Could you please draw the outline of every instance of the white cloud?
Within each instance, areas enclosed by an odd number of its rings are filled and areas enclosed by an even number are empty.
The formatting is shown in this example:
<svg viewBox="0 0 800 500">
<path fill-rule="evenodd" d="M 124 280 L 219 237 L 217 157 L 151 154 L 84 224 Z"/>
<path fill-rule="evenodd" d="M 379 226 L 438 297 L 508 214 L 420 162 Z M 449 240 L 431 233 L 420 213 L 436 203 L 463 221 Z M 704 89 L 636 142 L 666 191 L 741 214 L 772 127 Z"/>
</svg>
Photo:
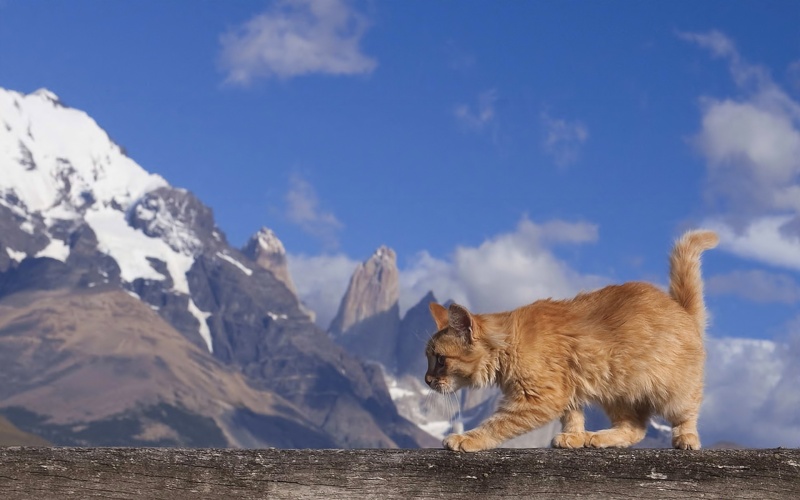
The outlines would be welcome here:
<svg viewBox="0 0 800 500">
<path fill-rule="evenodd" d="M 597 227 L 591 224 L 554 221 L 538 225 L 524 217 L 514 232 L 501 234 L 487 240 L 477 247 L 457 247 L 448 259 L 436 259 L 426 252 L 417 254 L 408 266 L 401 270 L 401 311 L 411 306 L 430 289 L 441 300 L 451 299 L 479 312 L 507 310 L 546 297 L 568 297 L 583 289 L 595 288 L 606 282 L 601 277 L 581 275 L 553 253 L 552 246 L 559 244 L 577 244 L 597 241 Z"/>
<path fill-rule="evenodd" d="M 360 43 L 369 23 L 366 17 L 352 8 L 349 2 L 342 0 L 281 0 L 272 8 L 220 37 L 222 47 L 220 63 L 227 74 L 227 83 L 246 85 L 259 78 L 274 78 L 285 79 L 314 73 L 337 75 L 349 75 L 370 73 L 377 65 L 376 61 L 362 53 Z"/>
<path fill-rule="evenodd" d="M 705 222 L 704 226 L 714 230 L 719 234 L 722 248 L 738 256 L 755 260 L 777 266 L 800 270 L 800 237 L 788 229 L 797 220 L 792 216 L 768 216 L 758 217 L 746 222 L 742 228 L 738 230 L 733 229 L 728 223 L 718 219 L 710 219 Z"/>
<path fill-rule="evenodd" d="M 760 270 L 753 270 L 745 271 L 738 270 L 728 273 L 709 277 L 706 281 L 706 286 L 708 293 L 718 295 L 726 294 L 735 295 L 750 301 L 760 303 L 780 303 L 793 304 L 800 301 L 800 286 L 794 278 L 788 274 L 776 273 Z"/>
<path fill-rule="evenodd" d="M 299 296 L 306 305 L 316 313 L 316 324 L 326 330 L 335 316 L 352 274 L 359 263 L 342 254 L 311 256 L 290 254 L 287 256 L 289 268 Z"/>
<path fill-rule="evenodd" d="M 774 85 L 767 69 L 762 66 L 752 64 L 742 58 L 733 41 L 724 34 L 716 30 L 705 33 L 678 33 L 679 38 L 694 43 L 710 51 L 715 58 L 727 59 L 729 65 L 729 69 L 734 80 L 739 87 L 762 87 Z"/>
<path fill-rule="evenodd" d="M 750 171 L 756 179 L 765 184 L 782 184 L 793 179 L 800 169 L 800 135 L 788 113 L 779 113 L 765 108 L 754 102 L 737 102 L 730 100 L 711 102 L 704 111 L 702 130 L 698 138 L 703 151 L 714 167 L 741 164 Z"/>
<path fill-rule="evenodd" d="M 783 210 L 800 211 L 800 198 L 797 191 L 800 172 L 800 104 L 787 95 L 772 79 L 766 68 L 749 63 L 740 56 L 732 41 L 719 32 L 712 31 L 706 34 L 680 34 L 682 38 L 696 43 L 710 50 L 716 56 L 727 60 L 732 77 L 742 92 L 742 96 L 732 99 L 703 98 L 702 123 L 701 129 L 694 141 L 709 163 L 711 189 L 734 205 L 742 205 L 742 201 L 748 202 L 748 210 L 755 211 Z"/>
<path fill-rule="evenodd" d="M 307 233 L 321 240 L 326 247 L 333 248 L 338 247 L 338 234 L 343 225 L 333 213 L 321 210 L 319 206 L 319 200 L 315 190 L 311 184 L 298 175 L 292 175 L 290 179 L 290 187 L 285 197 L 286 203 L 286 215 L 289 220 L 299 226 Z"/>
<path fill-rule="evenodd" d="M 746 446 L 768 446 L 764 439 L 770 439 L 770 444 L 779 445 L 774 440 L 780 435 L 777 429 L 762 436 L 758 427 L 772 426 L 773 422 L 758 422 L 758 414 L 767 401 L 768 395 L 780 380 L 783 365 L 776 353 L 777 346 L 774 342 L 763 340 L 725 338 L 721 339 L 708 338 L 706 342 L 708 355 L 706 366 L 706 388 L 699 423 L 700 436 L 707 446 L 719 441 L 730 441 Z"/>
<path fill-rule="evenodd" d="M 459 123 L 472 130 L 480 131 L 495 120 L 496 116 L 495 105 L 499 96 L 496 89 L 491 89 L 481 93 L 478 97 L 477 105 L 473 106 L 466 104 L 460 104 L 455 107 L 453 112 Z"/>
<path fill-rule="evenodd" d="M 544 149 L 553 159 L 557 166 L 561 167 L 565 167 L 574 163 L 578 160 L 582 146 L 587 140 L 589 136 L 588 128 L 580 121 L 571 121 L 553 118 L 546 113 L 541 113 L 541 119 L 542 123 L 545 128 L 545 135 L 543 143 Z"/>
<path fill-rule="evenodd" d="M 732 441 L 745 446 L 758 447 L 796 447 L 800 442 L 800 413 L 796 412 L 800 404 L 800 390 L 797 383 L 800 377 L 797 361 L 800 357 L 800 337 L 795 333 L 786 343 L 763 340 L 723 338 L 717 339 L 707 339 L 706 390 L 700 418 L 700 433 L 706 445 L 721 441 Z"/>
<path fill-rule="evenodd" d="M 710 50 L 715 57 L 734 57 L 738 59 L 738 53 L 732 41 L 722 33 L 716 30 L 713 30 L 706 33 L 699 33 L 679 32 L 678 35 L 681 39 L 695 43 L 705 48 Z"/>
<path fill-rule="evenodd" d="M 800 406 L 800 391 L 798 384 L 800 377 L 800 317 L 796 317 L 789 327 L 790 337 L 781 347 L 779 353 L 783 368 L 780 379 L 774 387 L 760 413 L 758 420 L 762 422 L 772 423 L 775 427 L 771 429 L 765 426 L 768 431 L 777 432 L 780 440 L 794 447 L 800 446 L 800 412 L 797 411 Z"/>
<path fill-rule="evenodd" d="M 740 202 L 747 202 L 746 210 L 751 212 L 771 209 L 800 211 L 797 178 L 800 173 L 800 131 L 796 122 L 788 112 L 769 108 L 756 101 L 740 102 L 729 100 L 708 100 L 704 107 L 701 131 L 696 138 L 696 143 L 708 161 L 712 194 Z"/>
<path fill-rule="evenodd" d="M 800 241 L 798 227 L 800 219 L 800 104 L 794 100 L 774 81 L 766 68 L 748 62 L 740 55 L 733 42 L 721 32 L 713 31 L 708 33 L 681 33 L 680 37 L 709 50 L 713 56 L 726 60 L 732 77 L 740 92 L 738 97 L 721 99 L 705 97 L 701 99 L 702 107 L 701 129 L 693 141 L 708 162 L 708 191 L 711 200 L 717 202 L 718 213 L 708 219 L 721 234 L 722 247 L 738 255 L 774 265 L 800 269 Z"/>
</svg>

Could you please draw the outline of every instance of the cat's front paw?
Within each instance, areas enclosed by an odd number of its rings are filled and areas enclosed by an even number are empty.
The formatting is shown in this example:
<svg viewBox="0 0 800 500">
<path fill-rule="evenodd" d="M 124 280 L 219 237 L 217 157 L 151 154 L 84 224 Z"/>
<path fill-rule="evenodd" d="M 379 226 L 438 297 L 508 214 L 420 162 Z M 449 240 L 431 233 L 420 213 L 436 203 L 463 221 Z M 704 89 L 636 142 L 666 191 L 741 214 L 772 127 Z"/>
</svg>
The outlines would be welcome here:
<svg viewBox="0 0 800 500">
<path fill-rule="evenodd" d="M 444 448 L 455 451 L 462 452 L 473 452 L 483 450 L 491 447 L 483 440 L 467 433 L 462 434 L 452 434 L 446 437 L 443 442 Z"/>
<path fill-rule="evenodd" d="M 589 436 L 587 432 L 564 432 L 555 436 L 552 443 L 553 447 L 558 448 L 581 448 L 585 446 Z"/>
</svg>

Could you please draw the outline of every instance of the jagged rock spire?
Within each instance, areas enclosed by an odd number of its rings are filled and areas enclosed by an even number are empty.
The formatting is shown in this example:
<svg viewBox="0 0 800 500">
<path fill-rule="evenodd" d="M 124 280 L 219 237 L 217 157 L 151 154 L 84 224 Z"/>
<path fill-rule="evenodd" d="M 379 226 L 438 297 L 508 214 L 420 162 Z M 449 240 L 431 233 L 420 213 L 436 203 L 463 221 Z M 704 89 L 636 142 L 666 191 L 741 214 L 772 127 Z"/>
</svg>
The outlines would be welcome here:
<svg viewBox="0 0 800 500">
<path fill-rule="evenodd" d="M 297 295 L 297 291 L 289 272 L 285 249 L 282 243 L 271 229 L 263 227 L 250 238 L 242 251 L 247 256 L 256 262 L 259 266 L 270 271 L 278 279 L 285 284 L 290 291 Z"/>
<path fill-rule="evenodd" d="M 250 238 L 242 250 L 243 254 L 253 260 L 261 267 L 269 271 L 291 291 L 298 300 L 300 310 L 314 322 L 317 314 L 300 301 L 296 288 L 289 271 L 285 247 L 280 240 L 271 229 L 263 227 Z"/>
<path fill-rule="evenodd" d="M 335 340 L 352 352 L 364 358 L 381 362 L 386 366 L 394 365 L 394 352 L 399 324 L 399 274 L 396 263 L 396 253 L 390 248 L 382 245 L 369 259 L 358 266 L 353 274 L 336 316 L 331 323 L 329 331 Z"/>
<path fill-rule="evenodd" d="M 353 274 L 336 316 L 330 325 L 329 332 L 336 337 L 347 333 L 354 325 L 378 314 L 388 311 L 397 304 L 399 297 L 399 274 L 396 264 L 396 254 L 392 249 L 382 245 L 369 259 L 358 266 Z"/>
</svg>

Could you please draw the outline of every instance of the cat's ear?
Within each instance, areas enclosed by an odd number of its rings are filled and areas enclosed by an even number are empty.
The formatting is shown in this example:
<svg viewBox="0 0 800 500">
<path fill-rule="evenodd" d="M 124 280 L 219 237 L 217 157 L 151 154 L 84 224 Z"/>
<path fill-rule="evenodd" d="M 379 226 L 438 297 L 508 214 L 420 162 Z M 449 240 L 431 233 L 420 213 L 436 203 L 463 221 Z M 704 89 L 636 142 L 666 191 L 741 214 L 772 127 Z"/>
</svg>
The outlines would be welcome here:
<svg viewBox="0 0 800 500">
<path fill-rule="evenodd" d="M 436 324 L 437 330 L 441 330 L 447 325 L 449 320 L 448 315 L 448 311 L 441 305 L 435 302 L 431 302 L 429 305 L 430 312 Z"/>
<path fill-rule="evenodd" d="M 457 304 L 451 304 L 448 310 L 449 322 L 449 326 L 470 343 L 473 341 L 473 327 L 474 325 L 471 313 L 465 308 Z"/>
</svg>

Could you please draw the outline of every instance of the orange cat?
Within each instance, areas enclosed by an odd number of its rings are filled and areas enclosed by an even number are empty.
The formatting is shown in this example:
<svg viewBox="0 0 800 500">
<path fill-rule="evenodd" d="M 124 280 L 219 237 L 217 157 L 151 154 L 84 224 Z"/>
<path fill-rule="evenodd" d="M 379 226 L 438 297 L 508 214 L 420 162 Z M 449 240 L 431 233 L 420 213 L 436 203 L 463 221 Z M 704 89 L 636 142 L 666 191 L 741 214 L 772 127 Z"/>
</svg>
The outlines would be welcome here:
<svg viewBox="0 0 800 500">
<path fill-rule="evenodd" d="M 446 437 L 443 443 L 447 449 L 468 452 L 489 449 L 559 417 L 564 430 L 554 438 L 553 445 L 560 448 L 591 447 L 628 447 L 644 438 L 650 415 L 662 415 L 673 427 L 672 446 L 682 449 L 700 449 L 697 420 L 703 394 L 704 334 L 706 320 L 700 264 L 700 253 L 717 245 L 719 237 L 711 231 L 690 231 L 676 242 L 671 258 L 669 294 L 648 283 L 631 282 L 581 294 L 570 300 L 541 300 L 506 313 L 473 314 L 455 303 L 447 309 L 433 302 L 429 306 L 438 329 L 425 348 L 429 366 L 424 380 L 437 392 L 448 393 L 463 387 L 500 386 L 504 397 L 495 414 L 475 429 Z M 585 431 L 583 408 L 587 404 L 601 405 L 612 422 L 612 428 L 595 432 Z"/>
</svg>

